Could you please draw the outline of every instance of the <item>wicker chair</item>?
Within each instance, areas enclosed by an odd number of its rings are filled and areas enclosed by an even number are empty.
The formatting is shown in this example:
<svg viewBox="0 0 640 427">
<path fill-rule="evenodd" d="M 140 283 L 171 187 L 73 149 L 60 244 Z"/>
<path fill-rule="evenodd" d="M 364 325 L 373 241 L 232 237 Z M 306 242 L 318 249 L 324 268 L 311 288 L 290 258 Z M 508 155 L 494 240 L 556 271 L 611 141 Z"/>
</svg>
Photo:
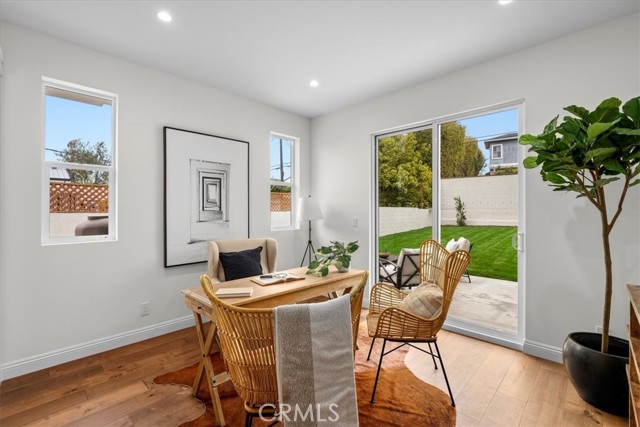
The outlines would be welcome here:
<svg viewBox="0 0 640 427">
<path fill-rule="evenodd" d="M 470 256 L 467 252 L 460 250 L 450 253 L 436 241 L 430 240 L 421 244 L 420 251 L 420 272 L 421 282 L 430 282 L 435 283 L 443 290 L 442 306 L 440 311 L 431 318 L 420 317 L 398 307 L 407 294 L 387 284 L 379 283 L 374 286 L 371 292 L 369 313 L 367 317 L 368 332 L 372 340 L 367 360 L 369 360 L 376 338 L 383 338 L 383 343 L 371 400 L 373 404 L 383 358 L 387 354 L 407 345 L 431 355 L 435 368 L 437 369 L 436 358 L 439 358 L 453 407 L 455 403 L 437 343 L 437 335 L 445 320 L 455 289 L 470 261 Z M 385 348 L 387 341 L 402 343 L 392 350 L 385 352 Z M 415 343 L 428 343 L 429 352 L 413 345 Z M 432 342 L 435 347 L 435 354 L 431 346 Z"/>
<path fill-rule="evenodd" d="M 368 280 L 369 273 L 365 272 L 360 282 L 349 291 L 351 302 L 351 316 L 352 326 L 353 346 L 354 356 L 357 349 L 357 342 L 360 320 L 364 290 Z"/>
<path fill-rule="evenodd" d="M 246 413 L 245 426 L 250 427 L 254 418 L 259 415 L 261 405 L 269 404 L 268 408 L 278 408 L 278 397 L 274 345 L 274 313 L 272 308 L 243 308 L 228 304 L 215 296 L 213 284 L 209 276 L 203 273 L 200 279 L 202 288 L 210 300 L 216 320 L 217 331 L 226 369 L 238 394 L 243 400 Z M 363 295 L 363 290 L 368 278 L 367 272 L 359 284 L 352 288 L 349 294 L 351 299 L 352 329 L 357 339 L 357 334 Z M 262 415 L 274 415 L 263 410 Z"/>
</svg>

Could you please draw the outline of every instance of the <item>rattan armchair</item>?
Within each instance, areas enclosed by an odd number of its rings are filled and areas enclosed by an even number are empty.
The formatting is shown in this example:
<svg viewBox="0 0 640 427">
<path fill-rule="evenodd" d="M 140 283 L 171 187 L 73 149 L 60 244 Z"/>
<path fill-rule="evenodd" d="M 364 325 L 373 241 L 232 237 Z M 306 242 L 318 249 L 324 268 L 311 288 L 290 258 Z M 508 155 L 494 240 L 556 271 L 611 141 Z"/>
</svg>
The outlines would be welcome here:
<svg viewBox="0 0 640 427">
<path fill-rule="evenodd" d="M 364 290 L 368 280 L 369 273 L 365 272 L 360 282 L 355 286 L 351 288 L 349 293 L 351 302 L 351 318 L 352 326 L 353 346 L 354 356 L 357 349 L 357 342 L 360 320 Z"/>
<path fill-rule="evenodd" d="M 370 403 L 374 403 L 375 393 L 384 355 L 396 350 L 405 344 L 431 355 L 437 370 L 436 358 L 439 358 L 453 407 L 455 404 L 437 342 L 437 335 L 445 320 L 455 289 L 470 261 L 470 256 L 467 252 L 460 250 L 449 253 L 444 247 L 434 240 L 429 240 L 421 244 L 419 261 L 421 282 L 431 282 L 437 284 L 442 290 L 442 307 L 432 318 L 421 317 L 399 307 L 400 304 L 408 294 L 400 291 L 394 287 L 383 283 L 376 284 L 371 291 L 370 306 L 367 318 L 368 333 L 372 340 L 367 360 L 369 360 L 374 343 L 377 338 L 383 338 L 383 343 L 378 368 Z M 385 352 L 387 341 L 402 343 L 392 350 Z M 429 351 L 413 345 L 413 343 L 428 343 Z M 435 354 L 431 346 L 432 342 L 435 347 Z"/>
<path fill-rule="evenodd" d="M 274 345 L 273 310 L 269 308 L 241 308 L 226 303 L 216 296 L 211 279 L 204 273 L 201 277 L 201 286 L 210 300 L 215 317 L 218 337 L 226 370 L 238 394 L 243 400 L 246 413 L 245 426 L 251 426 L 253 418 L 260 414 L 260 407 L 266 404 L 270 408 L 276 408 L 278 401 L 278 392 L 276 376 Z M 263 415 L 273 415 L 273 413 L 262 411 Z"/>
<path fill-rule="evenodd" d="M 243 400 L 246 413 L 245 426 L 250 427 L 254 418 L 260 414 L 260 407 L 266 404 L 268 408 L 278 408 L 278 393 L 274 344 L 274 312 L 272 308 L 243 308 L 228 304 L 216 296 L 212 281 L 208 275 L 203 274 L 200 279 L 202 288 L 210 300 L 215 318 L 220 347 L 227 372 L 238 394 Z M 365 273 L 361 281 L 350 289 L 352 330 L 354 334 L 354 353 L 357 336 L 364 288 L 369 274 Z M 263 410 L 262 415 L 270 415 L 268 411 Z"/>
</svg>

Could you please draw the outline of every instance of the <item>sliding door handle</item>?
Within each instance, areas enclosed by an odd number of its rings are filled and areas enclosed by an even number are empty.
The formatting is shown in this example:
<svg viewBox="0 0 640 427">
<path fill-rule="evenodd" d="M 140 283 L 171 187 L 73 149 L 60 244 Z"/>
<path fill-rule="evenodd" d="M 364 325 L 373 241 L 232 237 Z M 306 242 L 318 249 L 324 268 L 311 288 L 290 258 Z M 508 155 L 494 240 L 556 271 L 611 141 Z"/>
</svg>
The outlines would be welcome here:
<svg viewBox="0 0 640 427">
<path fill-rule="evenodd" d="M 512 247 L 517 251 L 522 252 L 523 250 L 522 245 L 523 233 L 517 233 L 512 236 L 511 243 Z"/>
</svg>

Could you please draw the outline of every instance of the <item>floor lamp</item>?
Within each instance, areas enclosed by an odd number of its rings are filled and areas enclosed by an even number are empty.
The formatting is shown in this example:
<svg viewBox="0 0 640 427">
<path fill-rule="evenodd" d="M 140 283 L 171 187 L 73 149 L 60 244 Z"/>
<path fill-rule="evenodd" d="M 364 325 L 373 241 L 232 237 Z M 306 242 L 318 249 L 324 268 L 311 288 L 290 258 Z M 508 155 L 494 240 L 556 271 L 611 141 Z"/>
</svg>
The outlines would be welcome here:
<svg viewBox="0 0 640 427">
<path fill-rule="evenodd" d="M 306 198 L 300 198 L 298 202 L 297 217 L 297 221 L 301 222 L 304 221 L 308 221 L 308 242 L 301 261 L 301 268 L 304 264 L 305 257 L 308 255 L 309 263 L 310 265 L 312 254 L 315 259 L 315 250 L 312 243 L 311 236 L 311 221 L 316 220 L 323 219 L 323 215 L 317 201 L 309 196 Z"/>
</svg>

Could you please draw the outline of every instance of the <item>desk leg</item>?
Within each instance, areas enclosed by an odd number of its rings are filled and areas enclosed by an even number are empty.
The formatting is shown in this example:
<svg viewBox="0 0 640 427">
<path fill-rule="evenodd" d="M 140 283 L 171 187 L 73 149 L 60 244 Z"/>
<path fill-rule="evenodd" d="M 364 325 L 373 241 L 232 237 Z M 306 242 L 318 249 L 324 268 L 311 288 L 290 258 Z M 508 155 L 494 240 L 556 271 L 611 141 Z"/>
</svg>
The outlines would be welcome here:
<svg viewBox="0 0 640 427">
<path fill-rule="evenodd" d="M 209 326 L 209 330 L 205 339 L 204 328 L 204 324 L 200 313 L 194 311 L 195 324 L 202 355 L 202 358 L 198 367 L 192 391 L 192 395 L 196 396 L 201 384 L 203 376 L 206 376 L 207 383 L 209 388 L 216 422 L 221 426 L 225 425 L 224 417 L 218 392 L 217 387 L 214 383 L 216 379 L 210 357 L 214 346 L 215 340 L 216 325 L 212 321 Z"/>
</svg>

